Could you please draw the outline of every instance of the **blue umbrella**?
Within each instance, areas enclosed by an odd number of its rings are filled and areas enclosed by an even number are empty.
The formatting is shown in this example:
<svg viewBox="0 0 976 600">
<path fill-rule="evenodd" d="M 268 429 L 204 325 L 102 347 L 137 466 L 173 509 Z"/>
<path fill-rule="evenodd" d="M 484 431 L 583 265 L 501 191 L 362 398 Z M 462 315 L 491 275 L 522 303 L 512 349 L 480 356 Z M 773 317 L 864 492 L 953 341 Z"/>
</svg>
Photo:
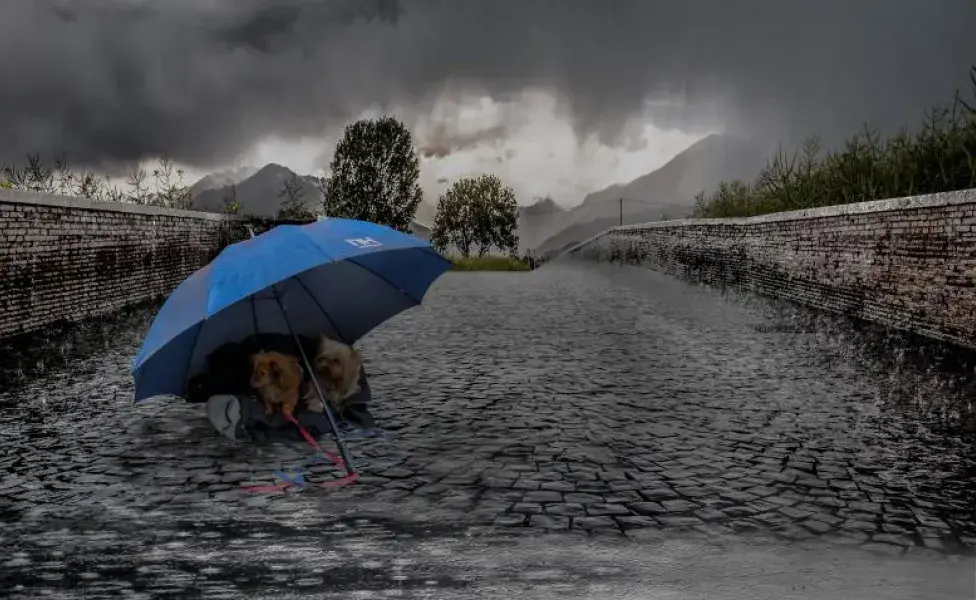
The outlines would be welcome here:
<svg viewBox="0 0 976 600">
<path fill-rule="evenodd" d="M 190 378 L 206 369 L 209 355 L 224 343 L 240 341 L 255 333 L 278 333 L 316 337 L 320 334 L 351 344 L 383 322 L 406 309 L 420 304 L 431 284 L 450 267 L 450 262 L 433 250 L 428 242 L 385 226 L 355 220 L 330 218 L 306 225 L 281 225 L 250 239 L 228 246 L 209 264 L 191 275 L 169 296 L 155 318 L 132 365 L 136 402 L 158 395 L 186 395 Z"/>
</svg>

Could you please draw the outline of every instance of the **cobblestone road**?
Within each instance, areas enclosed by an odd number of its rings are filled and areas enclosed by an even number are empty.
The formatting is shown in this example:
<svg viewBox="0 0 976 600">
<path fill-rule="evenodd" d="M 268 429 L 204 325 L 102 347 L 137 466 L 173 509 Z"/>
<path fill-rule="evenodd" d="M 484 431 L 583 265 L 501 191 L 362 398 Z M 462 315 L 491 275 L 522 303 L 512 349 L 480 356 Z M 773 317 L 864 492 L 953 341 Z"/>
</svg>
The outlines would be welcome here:
<svg viewBox="0 0 976 600">
<path fill-rule="evenodd" d="M 136 347 L 122 342 L 115 351 L 40 380 L 29 390 L 0 395 L 0 548 L 0 595 L 34 596 L 75 586 L 92 596 L 120 592 L 126 595 L 270 593 L 275 589 L 320 590 L 324 580 L 332 591 L 467 585 L 428 573 L 406 573 L 369 559 L 347 566 L 379 545 L 446 536 L 570 531 L 569 535 L 650 541 L 666 535 L 754 534 L 798 542 L 843 544 L 883 553 L 955 558 L 972 553 L 976 538 L 972 476 L 976 469 L 973 444 L 952 433 L 933 434 L 913 411 L 892 401 L 891 392 L 917 373 L 879 375 L 866 358 L 850 354 L 834 332 L 806 328 L 762 302 L 731 302 L 719 293 L 642 269 L 556 264 L 528 274 L 449 274 L 436 283 L 425 306 L 402 315 L 363 340 L 381 424 L 389 430 L 388 438 L 349 442 L 365 475 L 359 485 L 339 490 L 245 496 L 238 485 L 271 481 L 271 471 L 308 453 L 304 446 L 234 446 L 211 432 L 199 407 L 161 400 L 133 408 L 127 365 Z"/>
</svg>

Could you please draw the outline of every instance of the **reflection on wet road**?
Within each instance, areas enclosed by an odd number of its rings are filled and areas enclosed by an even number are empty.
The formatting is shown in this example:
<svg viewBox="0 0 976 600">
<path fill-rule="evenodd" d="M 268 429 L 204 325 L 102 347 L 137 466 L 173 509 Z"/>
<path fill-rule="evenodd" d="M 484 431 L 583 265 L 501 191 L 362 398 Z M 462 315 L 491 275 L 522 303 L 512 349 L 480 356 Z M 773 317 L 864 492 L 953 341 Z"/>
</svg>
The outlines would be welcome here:
<svg viewBox="0 0 976 600">
<path fill-rule="evenodd" d="M 553 595 L 596 594 L 606 585 L 639 596 L 656 576 L 656 593 L 711 593 L 703 574 L 682 589 L 680 575 L 722 562 L 710 552 L 725 540 L 775 539 L 774 546 L 744 550 L 720 572 L 727 580 L 760 564 L 780 566 L 753 572 L 786 581 L 785 572 L 831 598 L 823 582 L 788 565 L 811 551 L 850 591 L 868 583 L 844 565 L 858 565 L 909 590 L 914 573 L 944 571 L 945 597 L 973 582 L 975 443 L 941 374 L 910 368 L 882 369 L 852 343 L 858 337 L 843 324 L 760 300 L 744 302 L 647 270 L 586 265 L 552 265 L 529 274 L 450 274 L 434 285 L 426 304 L 381 327 L 361 342 L 387 438 L 350 442 L 365 475 L 361 484 L 342 490 L 256 495 L 238 492 L 241 483 L 270 483 L 271 471 L 307 455 L 304 446 L 234 446 L 210 431 L 201 408 L 166 399 L 132 408 L 128 363 L 136 347 L 122 340 L 113 351 L 0 396 L 0 547 L 0 595 L 30 597 L 84 587 L 90 598 L 110 594 L 184 597 L 199 592 L 214 597 L 349 594 L 400 590 L 409 597 L 448 597 L 461 587 L 465 597 L 502 597 L 531 583 Z M 566 550 L 546 559 L 545 548 Z"/>
</svg>

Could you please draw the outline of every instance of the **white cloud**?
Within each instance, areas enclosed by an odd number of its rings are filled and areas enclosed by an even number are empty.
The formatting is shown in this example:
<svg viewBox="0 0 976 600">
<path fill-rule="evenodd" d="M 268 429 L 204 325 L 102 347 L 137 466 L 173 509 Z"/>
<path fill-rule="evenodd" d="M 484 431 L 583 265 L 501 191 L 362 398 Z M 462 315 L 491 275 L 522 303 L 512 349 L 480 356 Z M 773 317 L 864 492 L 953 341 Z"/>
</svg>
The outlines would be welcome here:
<svg viewBox="0 0 976 600">
<path fill-rule="evenodd" d="M 578 140 L 567 116 L 553 96 L 541 90 L 532 90 L 503 103 L 481 95 L 445 93 L 427 114 L 392 111 L 407 122 L 422 153 L 420 182 L 427 200 L 433 202 L 454 181 L 461 177 L 492 172 L 514 188 L 519 204 L 529 204 L 538 196 L 549 195 L 566 206 L 578 204 L 586 194 L 615 183 L 626 182 L 654 170 L 702 137 L 675 130 L 658 130 L 643 119 L 635 119 L 629 127 L 626 147 L 611 147 L 590 139 Z M 336 142 L 335 137 L 286 140 L 274 138 L 262 140 L 227 167 L 260 166 L 270 162 L 281 164 L 303 174 L 323 174 Z M 187 168 L 187 180 L 193 181 L 207 173 Z M 369 110 L 364 115 L 376 116 L 379 111 Z"/>
</svg>

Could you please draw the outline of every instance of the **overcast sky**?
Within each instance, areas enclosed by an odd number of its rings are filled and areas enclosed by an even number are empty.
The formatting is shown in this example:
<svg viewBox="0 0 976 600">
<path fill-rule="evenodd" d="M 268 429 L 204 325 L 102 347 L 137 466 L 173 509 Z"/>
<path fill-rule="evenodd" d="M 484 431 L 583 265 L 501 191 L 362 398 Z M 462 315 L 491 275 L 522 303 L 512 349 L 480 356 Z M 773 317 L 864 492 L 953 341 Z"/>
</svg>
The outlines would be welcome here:
<svg viewBox="0 0 976 600">
<path fill-rule="evenodd" d="M 835 141 L 867 121 L 889 130 L 918 123 L 926 106 L 951 100 L 953 90 L 968 86 L 968 66 L 976 61 L 976 2 L 967 0 L 260 0 L 0 0 L 0 161 L 21 160 L 26 152 L 66 153 L 71 161 L 112 167 L 165 154 L 198 173 L 221 167 L 275 161 L 307 173 L 325 167 L 342 126 L 361 116 L 389 111 L 408 122 L 424 155 L 424 189 L 430 196 L 459 175 L 490 170 L 515 186 L 522 202 L 547 192 L 568 205 L 579 201 L 585 192 L 649 172 L 707 132 L 731 131 L 791 142 L 814 132 Z"/>
</svg>

